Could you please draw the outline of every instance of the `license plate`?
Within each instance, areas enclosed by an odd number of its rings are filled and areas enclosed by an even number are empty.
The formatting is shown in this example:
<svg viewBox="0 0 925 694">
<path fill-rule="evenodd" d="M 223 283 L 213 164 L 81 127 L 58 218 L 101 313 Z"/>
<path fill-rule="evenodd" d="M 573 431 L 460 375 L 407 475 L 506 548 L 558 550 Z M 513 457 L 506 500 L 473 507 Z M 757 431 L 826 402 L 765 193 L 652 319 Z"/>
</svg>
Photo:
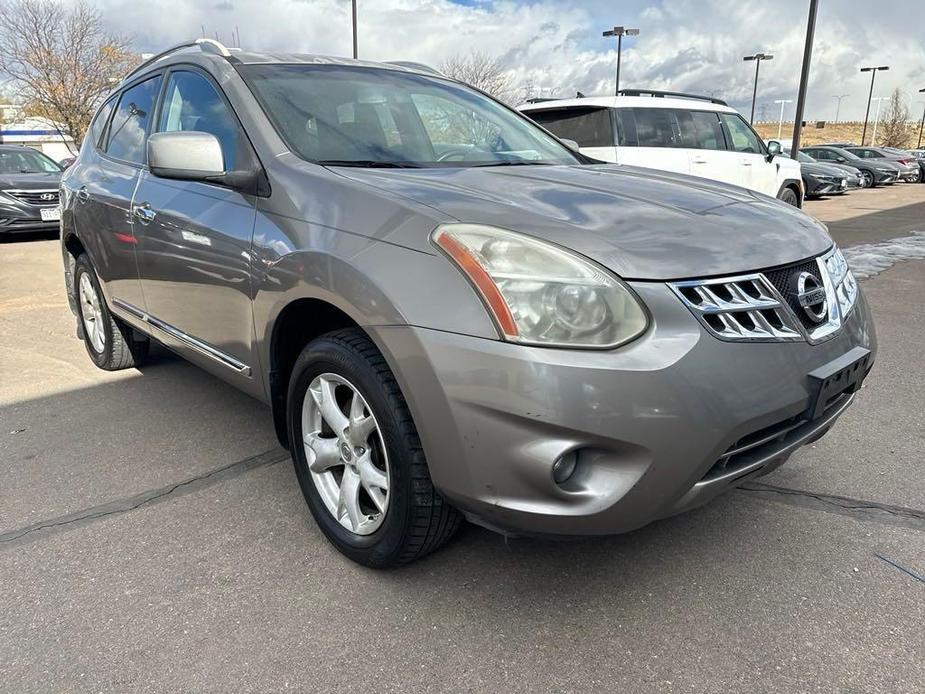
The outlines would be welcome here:
<svg viewBox="0 0 925 694">
<path fill-rule="evenodd" d="M 842 179 L 840 185 L 841 188 L 846 188 L 847 186 L 847 181 L 846 179 Z"/>
<path fill-rule="evenodd" d="M 829 404 L 845 393 L 853 393 L 859 389 L 872 364 L 872 356 L 869 350 L 861 347 L 856 347 L 840 357 L 809 373 L 811 396 L 808 417 L 812 420 L 822 416 Z"/>
<path fill-rule="evenodd" d="M 59 221 L 61 217 L 59 207 L 53 207 L 49 208 L 44 208 L 40 210 L 41 220 L 44 221 Z"/>
</svg>

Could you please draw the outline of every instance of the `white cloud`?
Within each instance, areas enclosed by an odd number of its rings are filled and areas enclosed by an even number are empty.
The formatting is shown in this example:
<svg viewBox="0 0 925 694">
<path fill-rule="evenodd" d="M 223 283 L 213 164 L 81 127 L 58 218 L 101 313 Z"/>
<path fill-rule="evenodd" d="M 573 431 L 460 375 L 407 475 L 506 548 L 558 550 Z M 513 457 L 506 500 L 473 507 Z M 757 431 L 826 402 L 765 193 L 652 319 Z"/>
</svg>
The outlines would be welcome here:
<svg viewBox="0 0 925 694">
<path fill-rule="evenodd" d="M 460 5 L 449 0 L 359 0 L 359 44 L 361 57 L 378 60 L 407 59 L 437 65 L 447 56 L 475 49 L 501 57 L 520 81 L 566 97 L 581 89 L 585 94 L 611 92 L 616 59 L 614 42 L 601 38 L 601 30 L 617 21 L 641 28 L 640 38 L 625 42 L 622 85 L 719 94 L 744 110 L 750 101 L 753 71 L 741 56 L 760 50 L 773 52 L 775 59 L 762 65 L 759 102 L 774 114 L 773 99 L 796 98 L 808 0 L 627 0 L 618 4 L 608 0 L 479 1 Z M 145 4 L 132 0 L 96 0 L 111 27 L 133 35 L 139 50 L 154 51 L 205 31 L 229 43 L 237 25 L 244 47 L 270 51 L 348 55 L 351 49 L 349 0 L 165 0 Z M 887 94 L 895 85 L 907 91 L 913 109 L 918 89 L 925 87 L 925 48 L 920 29 L 925 23 L 925 1 L 870 3 L 862 0 L 821 3 L 806 117 L 832 118 L 835 93 L 851 93 L 842 106 L 843 117 L 862 118 L 868 83 L 857 69 L 868 62 L 892 65 L 891 72 L 878 74 L 877 94 Z"/>
</svg>

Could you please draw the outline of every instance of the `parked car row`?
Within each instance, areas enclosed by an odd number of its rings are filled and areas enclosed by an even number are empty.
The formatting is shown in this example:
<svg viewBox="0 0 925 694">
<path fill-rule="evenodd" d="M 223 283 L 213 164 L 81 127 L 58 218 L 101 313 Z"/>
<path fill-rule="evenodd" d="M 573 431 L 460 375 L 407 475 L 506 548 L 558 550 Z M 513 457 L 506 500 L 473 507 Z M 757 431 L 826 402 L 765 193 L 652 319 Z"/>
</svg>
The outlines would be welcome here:
<svg viewBox="0 0 925 694">
<path fill-rule="evenodd" d="M 719 99 L 688 94 L 647 90 L 625 90 L 615 97 L 580 97 L 573 99 L 538 99 L 518 107 L 521 111 L 559 137 L 575 142 L 580 152 L 598 160 L 633 165 L 686 174 L 737 185 L 770 195 L 797 206 L 806 198 L 843 194 L 853 189 L 925 180 L 925 159 L 907 151 L 885 147 L 858 147 L 845 142 L 804 147 L 795 163 L 777 141 L 764 142 L 741 115 Z"/>
</svg>

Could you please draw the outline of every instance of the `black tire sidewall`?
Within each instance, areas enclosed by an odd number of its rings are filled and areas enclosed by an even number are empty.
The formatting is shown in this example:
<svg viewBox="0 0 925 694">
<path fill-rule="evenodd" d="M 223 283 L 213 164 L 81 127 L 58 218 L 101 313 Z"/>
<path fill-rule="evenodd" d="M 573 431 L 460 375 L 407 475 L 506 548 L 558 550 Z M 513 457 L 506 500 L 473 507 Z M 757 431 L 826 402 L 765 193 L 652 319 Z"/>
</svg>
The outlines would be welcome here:
<svg viewBox="0 0 925 694">
<path fill-rule="evenodd" d="M 779 199 L 786 204 L 796 207 L 798 207 L 799 199 L 797 195 L 791 188 L 786 188 L 782 191 L 781 191 Z"/>
<path fill-rule="evenodd" d="M 340 551 L 356 561 L 369 566 L 387 566 L 401 553 L 409 527 L 413 492 L 408 457 L 413 454 L 409 449 L 380 376 L 364 356 L 340 341 L 322 337 L 308 345 L 297 360 L 291 376 L 287 404 L 287 419 L 291 452 L 299 484 L 313 516 L 322 531 Z M 385 444 L 389 461 L 389 503 L 383 523 L 375 532 L 363 536 L 352 533 L 342 526 L 327 509 L 311 477 L 303 445 L 301 414 L 304 397 L 312 380 L 321 373 L 334 373 L 347 379 L 360 391 L 376 418 Z"/>
<path fill-rule="evenodd" d="M 866 171 L 862 171 L 862 178 L 866 179 L 863 187 L 868 188 L 875 187 L 876 183 L 875 177 L 872 172 Z"/>
<path fill-rule="evenodd" d="M 111 361 L 113 344 L 112 321 L 110 313 L 95 272 L 86 255 L 80 255 L 77 260 L 75 265 L 74 284 L 78 318 L 81 322 L 81 326 L 84 337 L 83 341 L 88 354 L 97 367 L 105 369 Z M 105 339 L 104 349 L 101 353 L 96 351 L 91 344 L 87 335 L 82 310 L 82 302 L 80 298 L 80 281 L 83 274 L 88 275 L 91 283 L 97 295 L 101 311 L 101 321 Z"/>
</svg>

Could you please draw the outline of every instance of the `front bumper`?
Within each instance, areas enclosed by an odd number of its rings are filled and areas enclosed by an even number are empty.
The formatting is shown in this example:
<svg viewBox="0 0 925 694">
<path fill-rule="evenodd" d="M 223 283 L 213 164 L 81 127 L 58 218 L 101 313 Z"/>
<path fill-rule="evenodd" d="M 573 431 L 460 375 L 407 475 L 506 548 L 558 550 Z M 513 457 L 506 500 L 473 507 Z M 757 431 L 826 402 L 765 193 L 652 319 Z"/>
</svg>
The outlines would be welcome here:
<svg viewBox="0 0 925 694">
<path fill-rule="evenodd" d="M 42 207 L 25 204 L 14 204 L 0 203 L 0 234 L 24 232 L 37 232 L 59 230 L 60 224 L 59 220 L 44 221 L 41 216 Z"/>
<path fill-rule="evenodd" d="M 851 400 L 843 397 L 811 425 L 799 421 L 810 401 L 808 373 L 859 345 L 876 354 L 876 337 L 863 294 L 839 331 L 823 343 L 726 343 L 706 333 L 691 313 L 663 283 L 632 284 L 655 318 L 645 337 L 614 351 L 587 351 L 534 348 L 414 327 L 384 327 L 370 330 L 391 363 L 412 410 L 437 488 L 473 520 L 506 532 L 548 535 L 590 535 L 626 532 L 656 520 L 697 506 L 747 479 L 765 473 L 783 463 L 796 448 L 823 435 Z M 561 487 L 552 480 L 552 464 L 563 452 L 581 450 L 576 473 Z M 729 451 L 737 451 L 734 466 Z"/>
<path fill-rule="evenodd" d="M 805 179 L 804 183 L 807 197 L 813 197 L 829 195 L 838 195 L 846 192 L 848 189 L 847 179 L 845 179 L 843 184 L 841 180 L 837 181 L 825 181 L 814 179 Z"/>
</svg>

